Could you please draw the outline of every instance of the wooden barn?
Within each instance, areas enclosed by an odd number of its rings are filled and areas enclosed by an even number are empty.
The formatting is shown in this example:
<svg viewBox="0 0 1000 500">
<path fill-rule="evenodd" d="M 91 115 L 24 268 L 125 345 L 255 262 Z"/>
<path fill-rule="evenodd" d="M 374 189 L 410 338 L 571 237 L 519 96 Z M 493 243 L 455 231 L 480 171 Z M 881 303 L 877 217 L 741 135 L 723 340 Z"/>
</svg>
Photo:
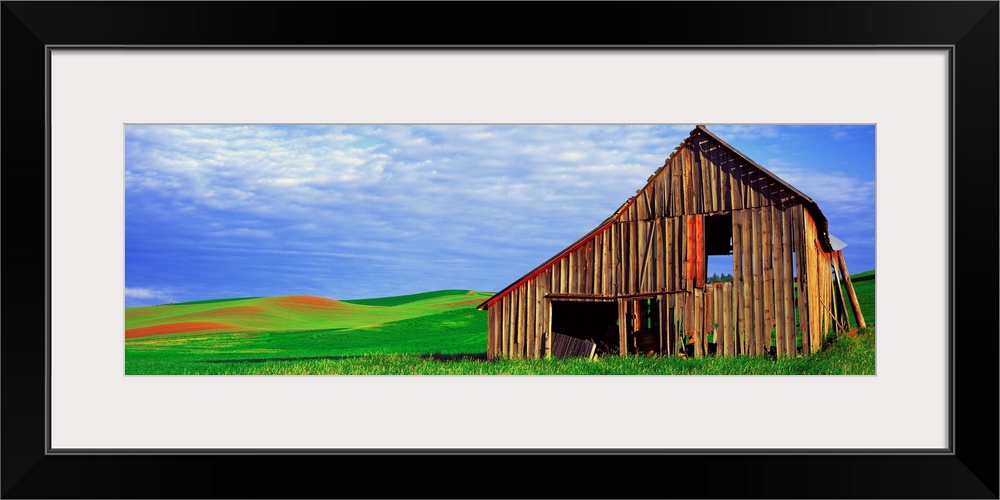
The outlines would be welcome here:
<svg viewBox="0 0 1000 500">
<path fill-rule="evenodd" d="M 827 219 L 813 200 L 699 125 L 674 151 L 639 191 L 592 231 L 478 306 L 488 311 L 488 357 L 526 358 L 607 355 L 773 355 L 785 357 L 818 352 L 828 333 L 851 328 L 851 310 L 855 326 L 865 327 L 840 248 L 844 245 L 829 235 Z M 732 257 L 732 282 L 706 283 L 707 256 L 728 255 Z"/>
</svg>

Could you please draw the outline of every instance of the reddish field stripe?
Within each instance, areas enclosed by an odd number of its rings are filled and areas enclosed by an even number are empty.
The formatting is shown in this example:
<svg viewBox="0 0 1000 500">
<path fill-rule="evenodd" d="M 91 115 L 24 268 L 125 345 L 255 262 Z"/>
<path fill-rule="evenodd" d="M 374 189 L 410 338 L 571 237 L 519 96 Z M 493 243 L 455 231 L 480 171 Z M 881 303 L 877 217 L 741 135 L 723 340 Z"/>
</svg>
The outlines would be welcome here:
<svg viewBox="0 0 1000 500">
<path fill-rule="evenodd" d="M 183 322 L 131 329 L 125 331 L 125 338 L 134 338 L 155 335 L 178 333 L 186 333 L 209 330 L 240 330 L 240 328 L 233 325 L 223 323 L 203 321 L 196 321 L 194 322 Z"/>
<path fill-rule="evenodd" d="M 271 303 L 283 307 L 295 309 L 298 308 L 306 308 L 311 309 L 319 307 L 322 308 L 350 308 L 349 305 L 336 300 L 313 296 L 285 296 L 273 298 Z"/>
</svg>

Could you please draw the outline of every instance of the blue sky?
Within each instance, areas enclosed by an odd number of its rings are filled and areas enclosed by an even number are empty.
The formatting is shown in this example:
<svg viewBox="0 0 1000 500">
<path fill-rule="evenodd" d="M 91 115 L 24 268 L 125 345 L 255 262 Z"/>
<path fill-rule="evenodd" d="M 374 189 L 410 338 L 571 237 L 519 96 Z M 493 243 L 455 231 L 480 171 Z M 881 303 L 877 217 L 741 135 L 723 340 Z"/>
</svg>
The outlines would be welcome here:
<svg viewBox="0 0 1000 500">
<path fill-rule="evenodd" d="M 300 294 L 342 299 L 388 296 L 443 289 L 500 290 L 600 224 L 641 186 L 691 130 L 695 125 L 669 125 L 126 125 L 125 131 L 125 295 L 127 307 L 219 298 Z M 733 126 L 706 124 L 712 132 L 815 200 L 829 220 L 830 232 L 848 244 L 843 253 L 852 272 L 875 269 L 875 126 Z M 711 259 L 709 272 L 731 272 Z"/>
</svg>

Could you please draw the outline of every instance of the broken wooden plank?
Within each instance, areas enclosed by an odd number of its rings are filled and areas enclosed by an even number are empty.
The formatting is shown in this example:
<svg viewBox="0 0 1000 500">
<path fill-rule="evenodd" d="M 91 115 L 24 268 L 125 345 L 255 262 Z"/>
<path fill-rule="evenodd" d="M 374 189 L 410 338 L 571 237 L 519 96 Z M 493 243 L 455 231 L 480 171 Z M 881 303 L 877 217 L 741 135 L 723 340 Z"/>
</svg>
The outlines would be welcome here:
<svg viewBox="0 0 1000 500">
<path fill-rule="evenodd" d="M 838 262 L 841 271 L 844 277 L 846 287 L 851 303 L 858 327 L 862 329 L 867 327 L 862 313 L 846 264 L 842 252 L 838 252 Z"/>
</svg>

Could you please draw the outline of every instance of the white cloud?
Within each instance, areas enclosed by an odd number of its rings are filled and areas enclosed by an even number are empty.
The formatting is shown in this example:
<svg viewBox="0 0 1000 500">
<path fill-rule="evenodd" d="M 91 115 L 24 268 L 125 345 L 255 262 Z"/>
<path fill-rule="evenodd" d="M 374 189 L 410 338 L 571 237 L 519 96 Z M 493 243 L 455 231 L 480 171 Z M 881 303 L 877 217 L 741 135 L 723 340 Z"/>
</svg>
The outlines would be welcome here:
<svg viewBox="0 0 1000 500">
<path fill-rule="evenodd" d="M 153 299 L 166 297 L 166 292 L 159 290 L 155 290 L 148 288 L 131 288 L 125 287 L 125 294 L 126 298 L 145 299 Z"/>
</svg>

